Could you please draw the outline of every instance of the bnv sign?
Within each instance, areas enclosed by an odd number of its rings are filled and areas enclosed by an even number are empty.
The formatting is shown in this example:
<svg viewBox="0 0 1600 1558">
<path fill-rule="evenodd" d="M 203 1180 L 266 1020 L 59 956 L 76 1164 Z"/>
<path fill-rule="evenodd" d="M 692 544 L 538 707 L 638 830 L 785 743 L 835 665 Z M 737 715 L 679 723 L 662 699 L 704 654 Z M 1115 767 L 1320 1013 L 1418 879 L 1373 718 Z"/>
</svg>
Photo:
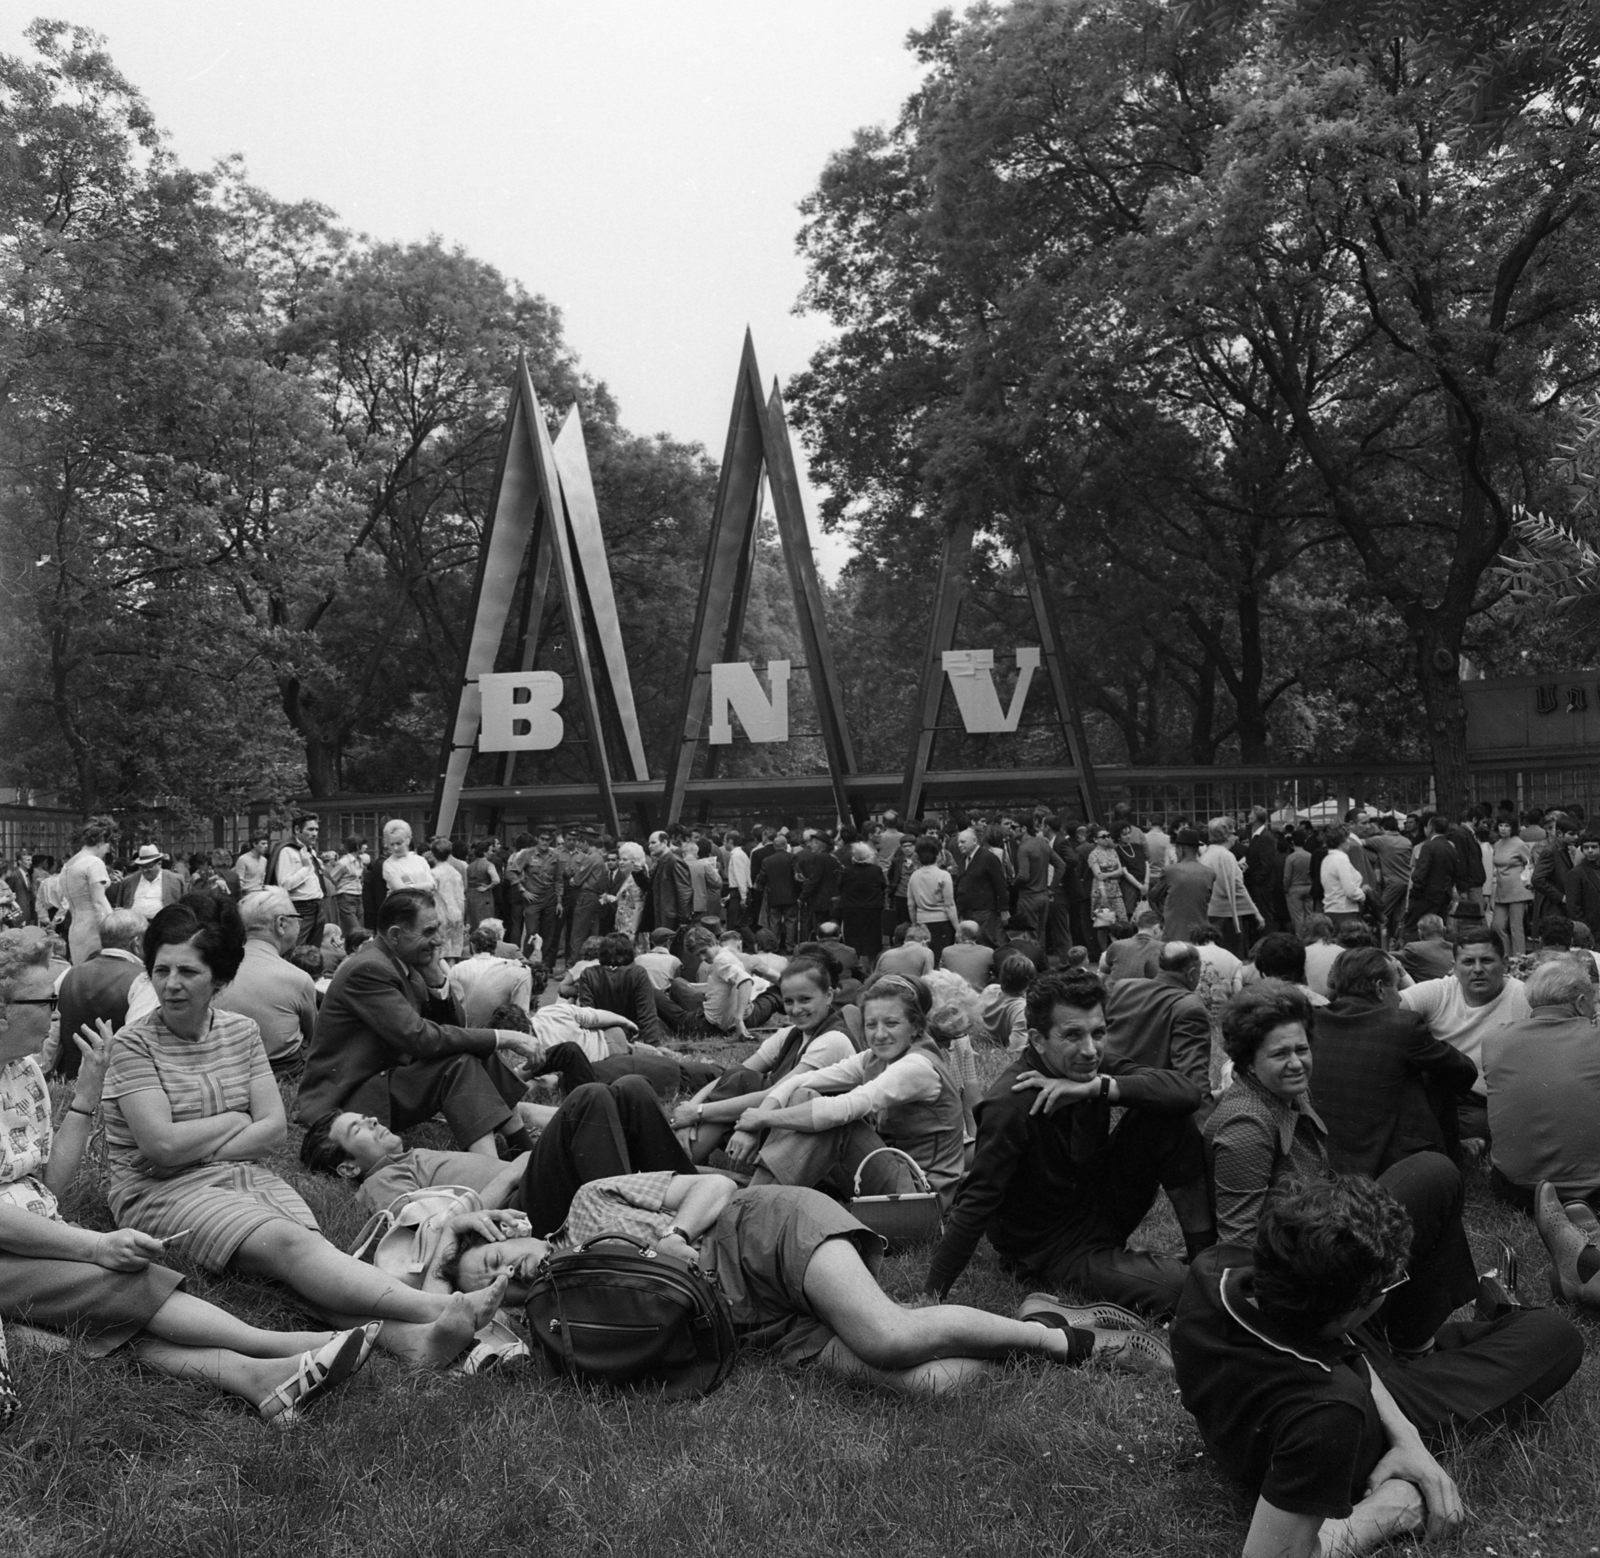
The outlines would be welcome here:
<svg viewBox="0 0 1600 1558">
<path fill-rule="evenodd" d="M 483 752 L 542 751 L 559 747 L 566 731 L 558 709 L 565 689 L 558 672 L 532 671 L 485 673 L 477 678 L 483 704 L 478 749 Z M 751 743 L 780 743 L 789 740 L 788 690 L 792 663 L 784 658 L 766 663 L 770 693 L 763 690 L 752 662 L 715 663 L 711 668 L 711 720 L 707 739 L 713 746 L 733 743 L 732 718 L 734 714 Z M 1003 707 L 994 680 L 995 652 L 989 649 L 944 651 L 942 669 L 949 678 L 963 726 L 969 734 L 1015 733 L 1034 674 L 1040 663 L 1040 649 L 1023 646 L 1016 651 L 1018 676 L 1007 707 Z"/>
</svg>

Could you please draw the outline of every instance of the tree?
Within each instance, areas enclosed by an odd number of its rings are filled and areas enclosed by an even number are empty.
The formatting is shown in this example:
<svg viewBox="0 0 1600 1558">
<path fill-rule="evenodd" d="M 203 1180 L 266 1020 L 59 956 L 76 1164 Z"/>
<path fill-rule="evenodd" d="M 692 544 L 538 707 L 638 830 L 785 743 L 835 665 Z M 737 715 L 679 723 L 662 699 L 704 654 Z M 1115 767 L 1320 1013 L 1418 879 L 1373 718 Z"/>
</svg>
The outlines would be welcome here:
<svg viewBox="0 0 1600 1558">
<path fill-rule="evenodd" d="M 1357 9 L 1334 38 L 1301 24 L 1318 7 L 1236 7 L 1231 26 L 1187 25 L 1153 2 L 1026 4 L 942 18 L 915 42 L 930 74 L 892 132 L 865 134 L 831 164 L 807 208 L 808 299 L 842 326 L 794 390 L 835 507 L 886 541 L 964 511 L 995 524 L 1051 525 L 1061 586 L 1081 595 L 1108 548 L 1153 597 L 1143 617 L 1204 730 L 1208 699 L 1225 692 L 1243 755 L 1264 752 L 1275 700 L 1341 664 L 1375 656 L 1386 621 L 1404 633 L 1442 799 L 1465 795 L 1464 721 L 1455 668 L 1469 626 L 1492 601 L 1486 574 L 1506 540 L 1514 507 L 1538 494 L 1570 400 L 1595 376 L 1594 107 L 1580 29 L 1552 34 L 1537 51 L 1520 20 L 1461 6 L 1377 5 Z M 1317 624 L 1295 616 L 1307 576 L 1351 577 L 1375 636 L 1320 645 Z M 1184 595 L 1212 609 L 1162 622 Z"/>
</svg>

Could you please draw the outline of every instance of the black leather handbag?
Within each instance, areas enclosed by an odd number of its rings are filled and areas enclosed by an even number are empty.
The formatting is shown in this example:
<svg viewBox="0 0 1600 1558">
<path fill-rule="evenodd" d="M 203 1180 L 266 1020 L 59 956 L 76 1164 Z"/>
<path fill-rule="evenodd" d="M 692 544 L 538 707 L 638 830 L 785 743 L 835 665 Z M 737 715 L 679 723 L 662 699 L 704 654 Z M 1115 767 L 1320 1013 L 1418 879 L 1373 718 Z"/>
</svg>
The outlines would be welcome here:
<svg viewBox="0 0 1600 1558">
<path fill-rule="evenodd" d="M 734 1367 L 736 1344 L 732 1313 L 714 1278 L 696 1266 L 665 1256 L 631 1238 L 611 1234 L 590 1241 L 578 1250 L 552 1252 L 537 1270 L 524 1313 L 535 1347 L 551 1371 L 615 1387 L 657 1386 L 672 1398 L 706 1394 L 719 1387 Z"/>
</svg>

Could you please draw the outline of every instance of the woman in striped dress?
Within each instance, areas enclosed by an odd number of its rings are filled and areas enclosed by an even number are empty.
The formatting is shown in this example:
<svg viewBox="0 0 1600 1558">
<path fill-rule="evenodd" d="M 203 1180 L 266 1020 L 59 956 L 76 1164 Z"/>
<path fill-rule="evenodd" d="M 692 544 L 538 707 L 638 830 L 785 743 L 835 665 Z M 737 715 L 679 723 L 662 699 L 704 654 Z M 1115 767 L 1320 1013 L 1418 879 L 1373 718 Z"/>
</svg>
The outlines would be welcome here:
<svg viewBox="0 0 1600 1558">
<path fill-rule="evenodd" d="M 236 973 L 243 959 L 244 932 L 233 905 L 206 895 L 185 898 L 157 913 L 144 936 L 144 961 L 160 1007 L 117 1034 L 103 1089 L 109 1175 L 108 1200 L 119 1225 L 162 1238 L 184 1233 L 183 1253 L 212 1272 L 230 1271 L 274 1279 L 294 1289 L 319 1313 L 383 1319 L 379 1345 L 414 1364 L 444 1366 L 462 1353 L 499 1303 L 458 1302 L 413 1290 L 329 1244 L 299 1193 L 257 1160 L 285 1146 L 285 1110 L 254 1020 L 214 1008 L 211 1001 Z"/>
</svg>

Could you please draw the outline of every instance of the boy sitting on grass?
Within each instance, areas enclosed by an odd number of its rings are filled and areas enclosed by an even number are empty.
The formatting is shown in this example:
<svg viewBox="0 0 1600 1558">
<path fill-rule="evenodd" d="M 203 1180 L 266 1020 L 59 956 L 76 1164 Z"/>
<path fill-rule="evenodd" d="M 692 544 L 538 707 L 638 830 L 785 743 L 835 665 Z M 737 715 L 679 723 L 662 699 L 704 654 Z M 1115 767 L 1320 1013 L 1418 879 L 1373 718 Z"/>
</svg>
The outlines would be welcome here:
<svg viewBox="0 0 1600 1558">
<path fill-rule="evenodd" d="M 1258 1226 L 1251 1263 L 1223 1269 L 1219 1260 L 1196 1262 L 1172 1327 L 1172 1346 L 1182 1399 L 1223 1471 L 1257 1495 L 1244 1558 L 1354 1558 L 1405 1532 L 1442 1535 L 1460 1525 L 1464 1510 L 1455 1486 L 1428 1449 L 1463 1429 L 1515 1420 L 1553 1396 L 1576 1371 L 1583 1357 L 1583 1342 L 1573 1325 L 1551 1311 L 1511 1307 L 1491 1321 L 1443 1324 L 1426 1348 L 1400 1351 L 1371 1325 L 1389 1291 L 1408 1281 L 1435 1295 L 1439 1323 L 1454 1304 L 1424 1260 L 1411 1261 L 1412 1225 L 1405 1211 L 1385 1189 L 1363 1176 L 1342 1176 L 1310 1183 L 1287 1181 L 1266 1205 Z"/>
</svg>

